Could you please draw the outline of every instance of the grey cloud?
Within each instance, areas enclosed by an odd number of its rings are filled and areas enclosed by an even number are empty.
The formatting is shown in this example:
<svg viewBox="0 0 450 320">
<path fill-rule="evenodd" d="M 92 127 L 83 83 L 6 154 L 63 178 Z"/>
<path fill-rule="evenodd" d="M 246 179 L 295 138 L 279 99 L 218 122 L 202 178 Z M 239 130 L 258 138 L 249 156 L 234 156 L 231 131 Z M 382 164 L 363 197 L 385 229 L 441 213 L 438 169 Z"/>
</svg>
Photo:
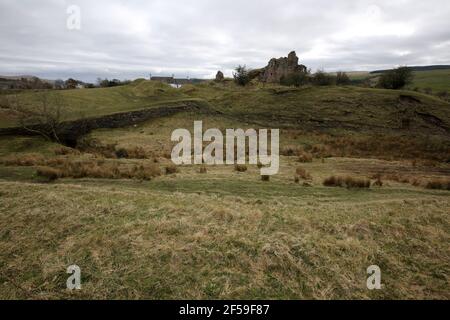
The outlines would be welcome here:
<svg viewBox="0 0 450 320">
<path fill-rule="evenodd" d="M 291 50 L 296 50 L 302 63 L 313 69 L 322 68 L 326 70 L 368 70 L 403 65 L 450 64 L 450 4 L 445 0 L 418 1 L 408 0 L 391 1 L 385 0 L 360 1 L 290 0 L 230 0 L 226 1 L 188 0 L 141 0 L 129 1 L 113 0 L 79 1 L 49 0 L 0 0 L 0 74 L 32 74 L 49 78 L 66 78 L 70 76 L 92 81 L 99 77 L 136 78 L 156 74 L 175 74 L 179 76 L 210 77 L 220 68 L 229 76 L 236 64 L 246 64 L 250 67 L 263 67 L 271 57 L 285 56 Z M 81 30 L 75 31 L 66 29 L 67 7 L 74 4 L 81 8 Z"/>
</svg>

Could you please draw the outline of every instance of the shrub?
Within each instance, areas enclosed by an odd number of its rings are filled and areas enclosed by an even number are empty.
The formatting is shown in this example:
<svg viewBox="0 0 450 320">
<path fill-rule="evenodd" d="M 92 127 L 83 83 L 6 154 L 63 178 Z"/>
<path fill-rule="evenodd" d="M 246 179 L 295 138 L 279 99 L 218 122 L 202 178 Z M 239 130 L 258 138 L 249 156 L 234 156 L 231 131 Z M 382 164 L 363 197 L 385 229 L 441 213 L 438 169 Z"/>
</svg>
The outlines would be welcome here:
<svg viewBox="0 0 450 320">
<path fill-rule="evenodd" d="M 150 180 L 155 177 L 159 176 L 161 173 L 160 167 L 154 164 L 150 164 L 148 165 L 135 166 L 132 173 L 131 178 L 135 177 L 135 178 L 143 180 Z"/>
<path fill-rule="evenodd" d="M 327 86 L 336 84 L 336 77 L 326 73 L 322 70 L 318 70 L 314 75 L 312 80 L 315 85 L 320 86 Z"/>
<path fill-rule="evenodd" d="M 95 154 L 99 154 L 105 157 L 106 158 L 113 158 L 111 159 L 117 158 L 116 153 L 116 147 L 117 143 L 109 144 L 102 144 L 98 139 L 88 138 L 90 137 L 86 137 L 84 138 L 79 140 L 77 147 L 79 150 Z"/>
<path fill-rule="evenodd" d="M 297 167 L 296 170 L 297 177 L 299 177 L 305 180 L 311 180 L 312 178 L 310 174 L 305 169 L 301 167 Z"/>
<path fill-rule="evenodd" d="M 347 85 L 351 83 L 351 81 L 347 73 L 343 72 L 337 72 L 336 77 L 336 85 Z"/>
<path fill-rule="evenodd" d="M 323 183 L 324 186 L 335 187 L 360 188 L 370 188 L 370 180 L 354 178 L 349 176 L 345 177 L 340 177 L 332 176 L 330 177 L 325 179 Z"/>
<path fill-rule="evenodd" d="M 269 181 L 270 181 L 270 176 L 268 175 L 262 175 L 261 178 L 261 180 L 266 182 Z"/>
<path fill-rule="evenodd" d="M 204 174 L 208 173 L 207 172 L 207 170 L 206 166 L 201 166 L 199 170 L 199 173 Z"/>
<path fill-rule="evenodd" d="M 61 177 L 61 171 L 57 169 L 49 167 L 39 167 L 36 172 L 36 173 L 38 176 L 47 178 L 49 181 L 53 181 Z"/>
<path fill-rule="evenodd" d="M 131 168 L 127 167 L 120 167 L 118 163 L 114 162 L 107 163 L 103 160 L 96 161 L 92 160 L 86 161 L 71 161 L 67 159 L 59 159 L 63 161 L 48 161 L 48 166 L 43 168 L 49 168 L 58 171 L 58 178 L 72 178 L 76 179 L 85 178 L 114 179 L 121 179 L 119 178 L 130 179 L 149 180 L 155 177 L 161 175 L 161 171 L 158 165 L 152 163 L 138 166 L 136 165 Z"/>
<path fill-rule="evenodd" d="M 436 179 L 437 180 L 432 180 L 427 182 L 424 188 L 431 189 L 450 190 L 450 180 L 445 181 Z"/>
<path fill-rule="evenodd" d="M 178 169 L 176 165 L 172 164 L 169 165 L 165 167 L 165 171 L 166 175 L 174 174 L 178 172 Z"/>
<path fill-rule="evenodd" d="M 295 176 L 294 178 L 294 182 L 298 184 L 300 181 L 300 177 L 299 176 Z"/>
<path fill-rule="evenodd" d="M 117 157 L 118 158 L 129 158 L 129 156 L 128 152 L 125 148 L 121 148 L 115 151 L 116 158 Z"/>
<path fill-rule="evenodd" d="M 241 86 L 243 86 L 247 85 L 250 81 L 251 79 L 249 75 L 249 72 L 244 64 L 244 66 L 239 65 L 239 66 L 235 68 L 235 73 L 233 73 L 233 75 L 235 83 Z"/>
<path fill-rule="evenodd" d="M 343 179 L 340 177 L 332 176 L 327 178 L 323 181 L 323 185 L 325 186 L 332 187 L 343 187 L 344 185 Z"/>
<path fill-rule="evenodd" d="M 248 169 L 246 165 L 236 164 L 235 167 L 235 171 L 240 172 L 246 172 Z"/>
<path fill-rule="evenodd" d="M 126 149 L 127 155 L 128 153 L 128 158 L 135 159 L 147 159 L 149 158 L 147 153 L 143 147 L 137 146 L 135 147 Z"/>
<path fill-rule="evenodd" d="M 293 156 L 299 154 L 299 152 L 302 150 L 296 147 L 288 146 L 287 147 L 283 147 L 280 152 L 280 155 L 287 156 Z"/>
<path fill-rule="evenodd" d="M 306 152 L 302 152 L 299 154 L 298 161 L 298 162 L 303 163 L 309 163 L 313 161 L 313 157 L 311 153 Z"/>
<path fill-rule="evenodd" d="M 298 72 L 296 73 L 292 73 L 286 76 L 283 76 L 280 80 L 280 84 L 286 86 L 293 86 L 297 87 L 308 84 L 308 77 L 306 73 L 304 72 Z"/>
<path fill-rule="evenodd" d="M 148 159 L 148 155 L 144 148 L 139 146 L 135 146 L 137 147 L 127 148 L 121 148 L 115 151 L 115 154 L 117 158 L 139 159 Z"/>
<path fill-rule="evenodd" d="M 395 69 L 384 72 L 379 78 L 377 86 L 382 88 L 389 89 L 400 89 L 411 83 L 413 79 L 413 74 L 411 69 L 407 67 L 400 67 Z"/>
</svg>

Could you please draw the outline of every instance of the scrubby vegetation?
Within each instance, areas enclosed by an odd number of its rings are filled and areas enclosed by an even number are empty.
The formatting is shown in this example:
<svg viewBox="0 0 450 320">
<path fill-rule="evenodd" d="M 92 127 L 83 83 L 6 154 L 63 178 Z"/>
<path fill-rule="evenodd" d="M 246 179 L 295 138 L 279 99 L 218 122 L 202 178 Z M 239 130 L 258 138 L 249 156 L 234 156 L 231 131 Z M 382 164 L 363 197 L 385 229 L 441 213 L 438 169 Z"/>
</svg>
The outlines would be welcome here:
<svg viewBox="0 0 450 320">
<path fill-rule="evenodd" d="M 176 165 L 170 164 L 165 167 L 165 171 L 166 175 L 168 175 L 175 174 L 175 173 L 179 172 L 178 167 Z"/>
<path fill-rule="evenodd" d="M 242 165 L 239 164 L 235 165 L 235 171 L 240 172 L 246 172 L 248 169 L 246 165 Z"/>
<path fill-rule="evenodd" d="M 245 66 L 238 65 L 240 66 L 236 67 L 235 72 L 233 75 L 235 83 L 238 85 L 243 86 L 247 85 L 250 81 L 251 79 L 249 75 L 249 71 L 248 71 L 246 66 L 244 65 Z"/>
<path fill-rule="evenodd" d="M 437 180 L 428 181 L 426 184 L 426 188 L 429 189 L 437 189 L 446 190 L 450 190 L 450 180 L 446 180 L 436 179 Z"/>
<path fill-rule="evenodd" d="M 296 169 L 296 173 L 297 177 L 299 177 L 305 180 L 311 180 L 312 178 L 310 173 L 305 170 L 305 169 L 301 167 L 297 167 Z"/>
<path fill-rule="evenodd" d="M 395 69 L 384 72 L 380 77 L 378 81 L 378 86 L 382 88 L 389 89 L 400 89 L 412 83 L 413 79 L 413 74 L 411 69 L 407 67 L 400 67 Z"/>
<path fill-rule="evenodd" d="M 332 176 L 327 178 L 323 181 L 323 185 L 329 187 L 336 187 L 357 188 L 370 188 L 371 184 L 370 180 L 351 177 L 349 176 L 344 177 L 338 176 Z"/>
</svg>

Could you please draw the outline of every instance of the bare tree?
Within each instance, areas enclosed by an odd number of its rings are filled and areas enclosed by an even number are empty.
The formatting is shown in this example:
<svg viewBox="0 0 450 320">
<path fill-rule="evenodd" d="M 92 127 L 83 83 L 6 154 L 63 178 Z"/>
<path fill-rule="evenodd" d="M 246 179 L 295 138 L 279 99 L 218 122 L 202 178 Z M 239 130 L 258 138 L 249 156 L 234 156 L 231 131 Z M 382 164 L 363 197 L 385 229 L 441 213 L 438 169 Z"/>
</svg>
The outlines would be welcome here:
<svg viewBox="0 0 450 320">
<path fill-rule="evenodd" d="M 37 93 L 32 106 L 25 106 L 21 101 L 17 95 L 9 96 L 9 108 L 15 112 L 20 126 L 25 130 L 31 133 L 43 136 L 46 140 L 60 142 L 60 133 L 63 128 L 62 117 L 64 111 L 66 110 L 64 100 L 60 94 L 52 94 L 46 91 Z"/>
</svg>

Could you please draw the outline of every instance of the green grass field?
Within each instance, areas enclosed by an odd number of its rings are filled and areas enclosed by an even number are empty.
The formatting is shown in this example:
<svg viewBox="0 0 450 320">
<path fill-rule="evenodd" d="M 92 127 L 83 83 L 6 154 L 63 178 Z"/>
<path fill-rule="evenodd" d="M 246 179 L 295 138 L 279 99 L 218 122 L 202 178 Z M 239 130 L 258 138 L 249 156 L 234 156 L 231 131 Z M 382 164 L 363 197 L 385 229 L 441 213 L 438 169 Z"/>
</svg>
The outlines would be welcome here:
<svg viewBox="0 0 450 320">
<path fill-rule="evenodd" d="M 413 88 L 416 87 L 423 90 L 428 88 L 432 89 L 432 93 L 438 93 L 444 91 L 450 92 L 450 70 L 449 69 L 445 70 L 440 70 L 426 71 L 414 72 L 414 78 L 412 86 Z"/>
<path fill-rule="evenodd" d="M 409 85 L 408 89 L 418 89 L 422 91 L 430 89 L 433 94 L 435 94 L 446 91 L 450 93 L 450 69 L 436 69 L 438 70 L 422 71 L 414 71 L 413 74 L 414 77 L 411 85 Z M 371 79 L 371 83 L 375 85 L 378 79 L 377 74 L 371 74 L 368 72 L 364 72 L 348 72 L 350 79 L 354 80 L 358 80 Z"/>
</svg>

